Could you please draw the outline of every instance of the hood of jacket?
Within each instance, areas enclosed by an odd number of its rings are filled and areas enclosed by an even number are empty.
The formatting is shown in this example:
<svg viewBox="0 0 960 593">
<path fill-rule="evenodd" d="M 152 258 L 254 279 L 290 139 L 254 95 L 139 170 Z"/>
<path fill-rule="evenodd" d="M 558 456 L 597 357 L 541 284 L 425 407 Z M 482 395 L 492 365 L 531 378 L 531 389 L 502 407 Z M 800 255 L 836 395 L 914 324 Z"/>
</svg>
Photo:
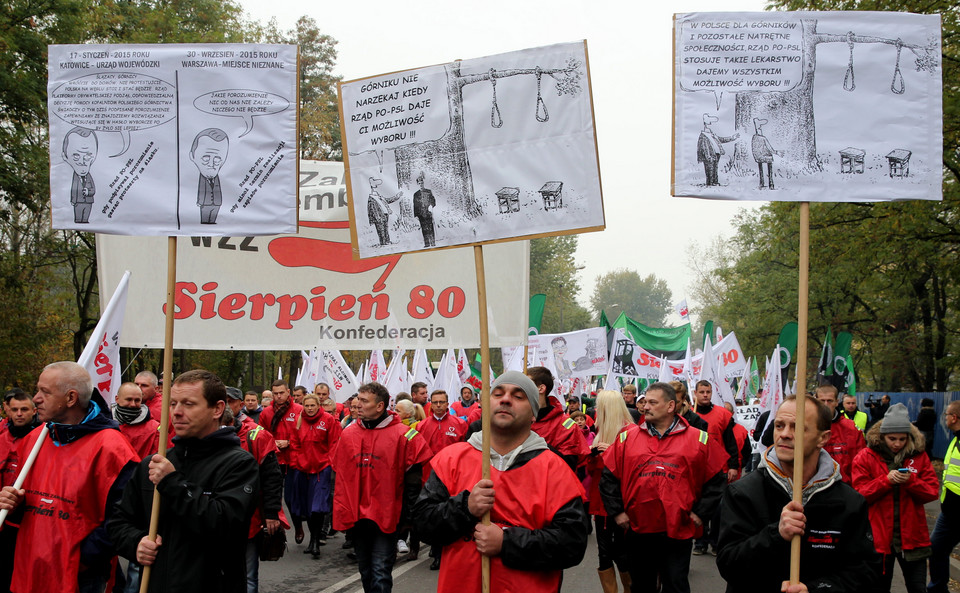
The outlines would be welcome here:
<svg viewBox="0 0 960 593">
<path fill-rule="evenodd" d="M 816 472 L 807 484 L 803 486 L 801 504 L 805 505 L 816 493 L 824 490 L 835 483 L 841 481 L 839 466 L 826 451 L 821 450 Z M 782 487 L 789 496 L 793 497 L 793 476 L 785 473 L 781 465 L 774 446 L 770 446 L 761 457 L 760 469 L 766 469 L 767 475 L 771 477 L 773 481 Z"/>
<path fill-rule="evenodd" d="M 902 450 L 895 455 L 889 450 L 884 441 L 880 430 L 883 423 L 882 418 L 867 431 L 865 438 L 868 447 L 876 452 L 885 460 L 892 461 L 895 467 L 903 467 L 903 461 L 908 458 L 925 451 L 925 438 L 920 431 L 916 427 L 911 425 L 906 444 Z"/>
<path fill-rule="evenodd" d="M 521 453 L 527 453 L 540 450 L 549 449 L 545 440 L 534 432 L 532 430 L 523 443 L 511 451 L 503 455 L 498 454 L 491 446 L 490 454 L 491 456 L 491 466 L 496 468 L 499 471 L 505 471 L 511 468 L 520 457 Z M 477 450 L 482 450 L 482 432 L 476 432 L 471 435 L 467 442 Z"/>
<path fill-rule="evenodd" d="M 178 451 L 181 457 L 187 456 L 194 457 L 204 457 L 227 446 L 241 446 L 237 426 L 223 426 L 205 437 L 199 438 L 192 437 L 186 438 L 177 436 L 173 438 L 174 449 Z"/>
</svg>

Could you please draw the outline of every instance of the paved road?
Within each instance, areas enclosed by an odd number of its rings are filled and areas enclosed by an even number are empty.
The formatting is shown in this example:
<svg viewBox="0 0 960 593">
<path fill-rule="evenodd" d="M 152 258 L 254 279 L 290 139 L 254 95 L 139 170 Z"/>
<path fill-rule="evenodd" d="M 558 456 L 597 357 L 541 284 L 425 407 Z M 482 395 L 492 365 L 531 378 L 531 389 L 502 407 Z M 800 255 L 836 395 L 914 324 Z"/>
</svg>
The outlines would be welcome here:
<svg viewBox="0 0 960 593">
<path fill-rule="evenodd" d="M 313 560 L 310 555 L 302 554 L 305 544 L 298 545 L 293 543 L 291 534 L 290 546 L 284 558 L 277 562 L 261 562 L 261 593 L 354 593 L 362 591 L 355 563 L 348 559 L 345 551 L 340 547 L 343 542 L 343 535 L 338 535 L 323 548 L 320 560 Z M 407 562 L 401 557 L 394 569 L 394 592 L 399 593 L 419 593 L 436 590 L 438 572 L 429 571 L 430 558 L 425 547 L 418 560 Z M 596 572 L 596 537 L 591 534 L 588 549 L 583 562 L 578 566 L 564 572 L 563 591 L 576 592 L 601 591 Z M 725 588 L 725 583 L 718 573 L 713 555 L 691 557 L 690 583 L 692 592 L 722 592 Z M 905 593 L 901 572 L 896 568 L 892 593 Z"/>
</svg>

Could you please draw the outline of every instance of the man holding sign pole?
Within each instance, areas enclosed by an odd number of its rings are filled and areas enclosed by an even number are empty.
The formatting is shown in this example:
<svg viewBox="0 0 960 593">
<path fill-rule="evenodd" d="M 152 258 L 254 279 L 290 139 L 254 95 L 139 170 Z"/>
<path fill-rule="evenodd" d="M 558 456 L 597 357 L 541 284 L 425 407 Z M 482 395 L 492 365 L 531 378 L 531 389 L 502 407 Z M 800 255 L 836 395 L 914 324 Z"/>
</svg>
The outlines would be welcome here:
<svg viewBox="0 0 960 593">
<path fill-rule="evenodd" d="M 874 556 L 866 500 L 841 480 L 838 466 L 823 449 L 830 437 L 831 415 L 827 407 L 814 398 L 806 397 L 804 415 L 802 504 L 792 500 L 796 421 L 796 396 L 789 396 L 780 406 L 773 421 L 775 444 L 763 456 L 759 469 L 730 484 L 721 502 L 721 521 L 717 564 L 721 574 L 728 583 L 727 592 L 782 591 L 798 592 L 817 591 L 871 592 L 876 590 L 869 562 Z M 801 538 L 799 582 L 788 589 L 791 539 L 798 534 Z"/>
<path fill-rule="evenodd" d="M 49 364 L 40 375 L 34 400 L 40 420 L 48 425 L 51 442 L 42 447 L 22 490 L 7 485 L 0 492 L 0 509 L 13 510 L 22 504 L 25 511 L 17 542 L 14 565 L 25 569 L 14 571 L 10 590 L 18 593 L 48 592 L 52 593 L 102 591 L 112 571 L 111 560 L 116 554 L 104 526 L 134 469 L 137 456 L 119 430 L 117 423 L 108 417 L 105 404 L 98 394 L 94 398 L 91 378 L 83 367 L 74 362 L 65 361 Z M 20 455 L 25 458 L 39 436 L 36 430 L 22 440 Z"/>
</svg>

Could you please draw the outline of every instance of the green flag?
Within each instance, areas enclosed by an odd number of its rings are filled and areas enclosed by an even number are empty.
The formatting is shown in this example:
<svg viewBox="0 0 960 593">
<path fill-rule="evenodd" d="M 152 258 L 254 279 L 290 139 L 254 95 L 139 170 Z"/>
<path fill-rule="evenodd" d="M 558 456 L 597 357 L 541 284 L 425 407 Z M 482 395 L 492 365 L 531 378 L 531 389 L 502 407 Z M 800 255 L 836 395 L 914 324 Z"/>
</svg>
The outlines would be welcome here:
<svg viewBox="0 0 960 593">
<path fill-rule="evenodd" d="M 778 340 L 782 385 L 787 386 L 787 378 L 792 360 L 795 355 L 798 341 L 798 326 L 797 322 L 788 322 L 781 330 Z"/>
<path fill-rule="evenodd" d="M 826 335 L 824 339 L 821 355 L 817 371 L 817 383 L 819 384 L 828 379 L 833 375 L 834 361 L 834 351 L 832 329 L 828 327 Z"/>
<path fill-rule="evenodd" d="M 546 294 L 535 294 L 530 297 L 529 310 L 529 324 L 528 335 L 536 335 L 540 333 L 541 325 L 545 307 Z"/>
<path fill-rule="evenodd" d="M 705 345 L 708 337 L 710 338 L 711 342 L 715 342 L 714 333 L 714 323 L 712 320 L 708 320 L 705 324 L 703 330 L 703 334 L 701 342 L 701 348 Z"/>
<path fill-rule="evenodd" d="M 635 343 L 655 356 L 664 356 L 669 359 L 678 360 L 685 356 L 686 349 L 691 333 L 690 323 L 674 328 L 655 328 L 644 325 L 629 318 L 622 313 L 613 324 L 613 328 L 621 328 Z"/>
<path fill-rule="evenodd" d="M 612 327 L 605 313 L 605 311 L 601 310 L 599 322 L 598 327 L 603 327 L 606 331 L 610 331 Z"/>
<path fill-rule="evenodd" d="M 853 366 L 851 356 L 852 334 L 848 332 L 839 332 L 836 337 L 833 356 L 833 376 L 831 381 L 837 388 L 839 392 L 844 393 L 849 387 L 849 379 L 848 374 Z"/>
</svg>

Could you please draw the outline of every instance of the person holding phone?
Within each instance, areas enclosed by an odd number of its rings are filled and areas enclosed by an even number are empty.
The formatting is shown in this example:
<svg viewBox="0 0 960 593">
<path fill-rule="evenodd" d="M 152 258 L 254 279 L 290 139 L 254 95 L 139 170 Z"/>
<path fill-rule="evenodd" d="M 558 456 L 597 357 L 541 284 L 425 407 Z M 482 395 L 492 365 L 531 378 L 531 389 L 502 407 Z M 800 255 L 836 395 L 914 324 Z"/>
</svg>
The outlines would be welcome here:
<svg viewBox="0 0 960 593">
<path fill-rule="evenodd" d="M 866 437 L 868 447 L 860 451 L 854 459 L 852 475 L 853 487 L 867 499 L 875 550 L 882 555 L 882 563 L 875 565 L 881 587 L 878 591 L 890 592 L 894 558 L 898 561 L 902 571 L 908 593 L 923 593 L 926 589 L 927 558 L 931 556 L 931 544 L 923 505 L 938 498 L 939 482 L 925 451 L 925 439 L 917 428 L 910 423 L 907 407 L 902 404 L 890 406 L 883 419 L 868 430 Z"/>
</svg>

